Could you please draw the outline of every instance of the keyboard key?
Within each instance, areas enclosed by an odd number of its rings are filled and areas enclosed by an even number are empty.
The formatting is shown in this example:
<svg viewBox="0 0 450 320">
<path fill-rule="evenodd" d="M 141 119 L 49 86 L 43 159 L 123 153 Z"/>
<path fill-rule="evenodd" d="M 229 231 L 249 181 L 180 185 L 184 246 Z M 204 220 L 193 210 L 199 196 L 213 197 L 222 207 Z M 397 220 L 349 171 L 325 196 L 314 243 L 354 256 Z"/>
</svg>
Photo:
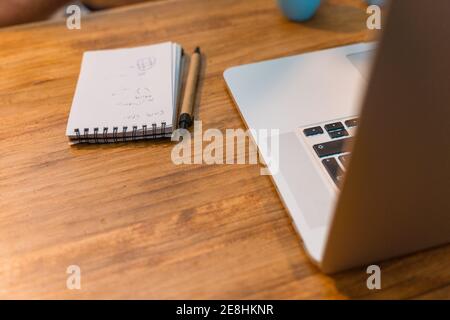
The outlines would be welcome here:
<svg viewBox="0 0 450 320">
<path fill-rule="evenodd" d="M 345 169 L 347 169 L 350 158 L 350 154 L 344 154 L 346 155 L 342 155 L 338 157 L 339 160 Z"/>
<path fill-rule="evenodd" d="M 337 186 L 339 187 L 339 185 L 342 180 L 343 176 L 343 172 L 335 158 L 328 158 L 323 160 L 322 161 L 322 162 L 325 168 Z"/>
<path fill-rule="evenodd" d="M 341 130 L 334 131 L 330 131 L 329 134 L 329 136 L 333 139 L 347 136 L 349 135 L 348 133 L 345 129 L 341 129 Z"/>
<path fill-rule="evenodd" d="M 316 153 L 320 158 L 351 151 L 350 150 L 352 138 L 346 138 L 344 139 L 335 140 L 328 142 L 314 145 L 313 148 L 314 149 Z"/>
<path fill-rule="evenodd" d="M 341 122 L 338 122 L 334 123 L 328 124 L 324 126 L 325 128 L 328 132 L 338 130 L 344 129 L 344 127 L 342 123 Z"/>
<path fill-rule="evenodd" d="M 323 127 L 318 126 L 317 127 L 307 128 L 303 130 L 304 133 L 306 137 L 311 136 L 319 134 L 322 134 L 324 132 L 322 128 Z"/>
<path fill-rule="evenodd" d="M 350 128 L 352 127 L 356 127 L 358 124 L 358 119 L 354 118 L 356 119 L 352 119 L 345 121 L 345 125 Z"/>
</svg>

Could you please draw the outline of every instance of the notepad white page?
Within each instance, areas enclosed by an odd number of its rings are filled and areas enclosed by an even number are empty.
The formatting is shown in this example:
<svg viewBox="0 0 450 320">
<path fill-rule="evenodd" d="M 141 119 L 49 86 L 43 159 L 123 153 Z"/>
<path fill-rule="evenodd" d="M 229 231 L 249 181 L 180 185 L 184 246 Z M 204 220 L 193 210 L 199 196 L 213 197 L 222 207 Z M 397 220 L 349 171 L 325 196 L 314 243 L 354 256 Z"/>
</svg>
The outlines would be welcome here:
<svg viewBox="0 0 450 320">
<path fill-rule="evenodd" d="M 84 55 L 79 78 L 70 114 L 66 133 L 70 137 L 74 137 L 76 128 L 83 132 L 84 128 L 88 128 L 90 136 L 95 128 L 99 128 L 100 132 L 105 128 L 117 127 L 120 135 L 124 127 L 131 128 L 135 126 L 140 129 L 144 126 L 151 128 L 154 123 L 159 128 L 164 121 L 168 130 L 172 129 L 175 118 L 176 104 L 178 94 L 181 53 L 181 46 L 168 42 L 156 45 L 125 49 L 118 49 L 86 52 Z"/>
</svg>

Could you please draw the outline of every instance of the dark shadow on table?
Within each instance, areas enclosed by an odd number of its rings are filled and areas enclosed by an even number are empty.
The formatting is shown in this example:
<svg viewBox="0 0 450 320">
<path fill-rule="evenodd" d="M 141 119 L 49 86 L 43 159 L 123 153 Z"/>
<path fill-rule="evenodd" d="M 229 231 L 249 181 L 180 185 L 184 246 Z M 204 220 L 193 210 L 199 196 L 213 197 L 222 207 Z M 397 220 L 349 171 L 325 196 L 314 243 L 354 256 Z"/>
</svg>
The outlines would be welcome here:
<svg viewBox="0 0 450 320">
<path fill-rule="evenodd" d="M 418 299 L 425 298 L 432 295 L 434 291 L 441 291 L 442 288 L 446 288 L 448 295 L 450 299 L 450 245 L 445 246 L 423 251 L 413 254 L 385 261 L 377 264 L 381 270 L 381 290 L 374 289 L 370 290 L 367 286 L 367 281 L 371 274 L 366 273 L 367 266 L 357 268 L 336 274 L 331 276 L 338 291 L 348 298 L 357 299 Z"/>
</svg>

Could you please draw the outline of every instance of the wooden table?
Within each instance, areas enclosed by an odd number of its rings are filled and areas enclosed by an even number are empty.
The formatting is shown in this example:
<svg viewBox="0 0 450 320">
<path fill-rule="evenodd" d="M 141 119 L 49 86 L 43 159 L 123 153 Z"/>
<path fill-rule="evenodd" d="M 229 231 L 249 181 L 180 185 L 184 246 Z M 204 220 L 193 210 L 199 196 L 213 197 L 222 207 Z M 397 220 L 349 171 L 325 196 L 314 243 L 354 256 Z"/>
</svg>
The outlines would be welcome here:
<svg viewBox="0 0 450 320">
<path fill-rule="evenodd" d="M 201 84 L 201 99 L 198 114 L 205 128 L 243 128 L 243 124 L 226 90 L 222 72 L 230 66 L 361 41 L 370 37 L 365 28 L 366 15 L 361 0 L 326 1 L 313 21 L 303 24 L 289 23 L 279 14 L 273 0 L 185 0 L 150 3 L 91 15 L 83 19 L 81 31 L 67 31 L 64 21 L 28 25 L 0 30 L 0 298 L 259 298 L 450 298 L 450 245 L 382 263 L 382 291 L 367 290 L 365 267 L 326 277 L 309 261 L 269 178 L 259 175 L 258 165 L 173 165 L 170 156 L 173 144 L 169 142 L 151 142 L 102 146 L 69 147 L 65 135 L 66 123 L 78 75 L 82 53 L 86 50 L 145 45 L 169 40 L 179 42 L 189 52 L 199 44 L 206 54 L 206 71 Z M 67 290 L 66 285 L 68 265 L 78 265 L 81 269 L 81 290 Z"/>
<path fill-rule="evenodd" d="M 82 0 L 82 3 L 88 6 L 93 9 L 103 9 L 117 7 L 141 2 L 152 1 L 158 1 L 156 0 Z"/>
</svg>

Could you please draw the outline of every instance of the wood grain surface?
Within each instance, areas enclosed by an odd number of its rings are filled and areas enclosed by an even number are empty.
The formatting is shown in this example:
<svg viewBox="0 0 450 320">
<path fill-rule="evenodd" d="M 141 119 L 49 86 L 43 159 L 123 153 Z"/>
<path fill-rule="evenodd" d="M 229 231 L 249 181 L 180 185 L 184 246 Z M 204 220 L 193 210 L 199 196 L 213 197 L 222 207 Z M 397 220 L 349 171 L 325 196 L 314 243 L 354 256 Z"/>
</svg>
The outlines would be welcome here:
<svg viewBox="0 0 450 320">
<path fill-rule="evenodd" d="M 275 298 L 279 299 L 414 298 L 450 298 L 450 245 L 382 263 L 382 291 L 367 290 L 365 268 L 358 268 L 332 276 L 323 275 L 309 260 L 269 177 L 259 175 L 258 165 L 173 165 L 170 156 L 173 145 L 170 141 L 70 147 L 65 136 L 65 129 L 83 52 L 87 50 L 137 46 L 167 41 L 179 42 L 189 53 L 199 45 L 205 56 L 197 117 L 203 121 L 204 128 L 245 128 L 226 90 L 222 72 L 231 66 L 362 41 L 371 38 L 365 27 L 365 8 L 360 0 L 325 1 L 316 17 L 306 24 L 289 23 L 279 13 L 274 0 L 178 0 L 143 4 L 90 15 L 82 19 L 82 30 L 66 30 L 65 20 L 0 29 L 0 298 L 161 298 Z M 66 289 L 66 270 L 69 265 L 80 265 L 82 290 Z"/>
</svg>

